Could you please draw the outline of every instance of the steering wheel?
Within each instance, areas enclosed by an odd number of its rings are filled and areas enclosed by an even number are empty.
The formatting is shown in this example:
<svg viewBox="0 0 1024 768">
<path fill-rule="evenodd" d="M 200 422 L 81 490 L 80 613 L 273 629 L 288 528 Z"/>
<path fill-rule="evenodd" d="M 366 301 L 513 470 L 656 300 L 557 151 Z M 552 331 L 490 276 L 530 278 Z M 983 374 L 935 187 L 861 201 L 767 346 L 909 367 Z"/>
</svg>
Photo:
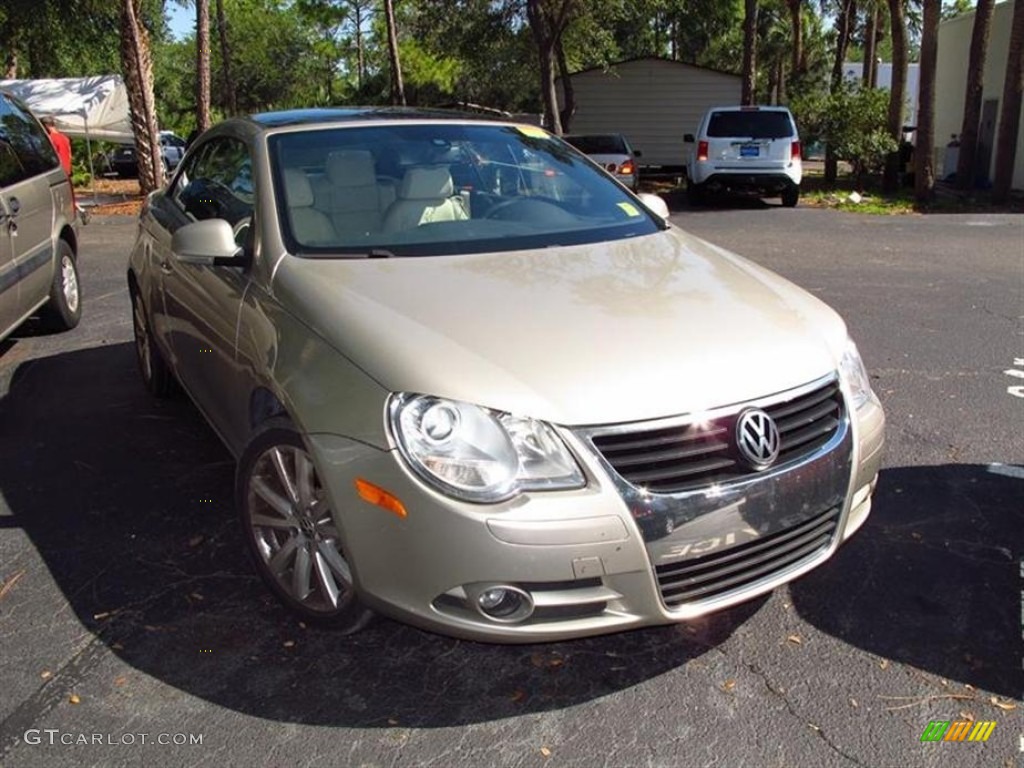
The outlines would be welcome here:
<svg viewBox="0 0 1024 768">
<path fill-rule="evenodd" d="M 564 214 L 565 212 L 563 208 L 555 203 L 548 200 L 535 197 L 518 197 L 500 202 L 491 207 L 485 214 L 483 218 L 488 219 L 497 218 L 496 214 L 502 211 L 510 209 L 516 206 L 526 206 L 527 209 L 533 207 L 538 213 L 543 210 L 549 211 L 553 210 Z"/>
</svg>

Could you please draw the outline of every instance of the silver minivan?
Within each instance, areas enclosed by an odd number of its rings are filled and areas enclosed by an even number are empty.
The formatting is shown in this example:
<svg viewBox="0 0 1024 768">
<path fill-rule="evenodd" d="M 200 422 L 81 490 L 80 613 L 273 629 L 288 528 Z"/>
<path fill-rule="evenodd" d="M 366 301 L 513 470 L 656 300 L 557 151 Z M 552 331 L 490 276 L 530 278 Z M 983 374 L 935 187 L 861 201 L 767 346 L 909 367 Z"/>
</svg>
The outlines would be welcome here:
<svg viewBox="0 0 1024 768">
<path fill-rule="evenodd" d="M 54 330 L 68 330 L 78 325 L 82 310 L 77 265 L 77 225 L 72 187 L 44 128 L 24 105 L 6 93 L 0 93 L 0 339 L 4 338 L 36 312 Z"/>
</svg>

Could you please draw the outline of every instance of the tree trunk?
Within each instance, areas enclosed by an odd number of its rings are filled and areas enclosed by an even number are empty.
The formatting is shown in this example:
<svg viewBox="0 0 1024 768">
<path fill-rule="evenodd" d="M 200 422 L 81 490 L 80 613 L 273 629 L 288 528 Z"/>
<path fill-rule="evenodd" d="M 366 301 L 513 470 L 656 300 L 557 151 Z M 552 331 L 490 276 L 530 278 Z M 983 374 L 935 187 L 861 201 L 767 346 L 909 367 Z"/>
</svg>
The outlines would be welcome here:
<svg viewBox="0 0 1024 768">
<path fill-rule="evenodd" d="M 851 32 L 856 16 L 856 4 L 854 0 L 842 0 L 839 14 L 836 19 L 837 38 L 836 43 L 836 53 L 831 78 L 831 90 L 836 90 L 841 84 L 843 77 L 843 66 L 849 44 Z"/>
<path fill-rule="evenodd" d="M 576 107 L 574 87 L 571 79 L 565 54 L 560 37 L 555 47 L 559 76 L 561 81 L 563 98 L 560 119 L 562 131 L 568 133 L 571 127 L 571 123 L 575 113 Z"/>
<path fill-rule="evenodd" d="M 228 34 L 227 22 L 224 11 L 223 0 L 216 0 L 216 6 L 218 33 L 220 43 L 223 90 L 223 103 L 229 115 L 236 115 L 238 110 L 235 86 L 231 70 L 231 55 Z"/>
<path fill-rule="evenodd" d="M 907 66 L 907 35 L 904 14 L 904 0 L 888 0 L 890 13 L 893 62 L 887 125 L 890 135 L 899 143 L 902 139 L 902 133 Z M 893 192 L 898 189 L 900 181 L 900 153 L 898 151 L 887 155 L 883 184 L 884 191 Z"/>
<path fill-rule="evenodd" d="M 744 34 L 742 72 L 742 84 L 741 105 L 747 105 L 755 104 L 756 74 L 757 23 L 758 7 L 758 0 L 744 0 L 745 12 L 743 28 Z"/>
<path fill-rule="evenodd" d="M 363 85 L 365 74 L 365 59 L 362 30 L 363 18 L 363 7 L 358 2 L 353 5 L 354 15 L 355 33 L 357 60 L 357 87 L 360 91 Z"/>
<path fill-rule="evenodd" d="M 864 39 L 864 52 L 862 72 L 862 85 L 867 88 L 873 88 L 875 83 L 876 59 L 876 40 L 878 21 L 878 8 L 875 2 L 871 2 L 870 7 L 865 10 L 866 15 Z"/>
<path fill-rule="evenodd" d="M 995 167 L 992 195 L 992 201 L 999 204 L 1006 203 L 1009 197 L 1016 158 L 1017 143 L 1020 127 L 1020 118 L 1022 102 L 1024 95 L 1024 0 L 1015 0 L 1012 21 L 1001 110 L 996 144 Z"/>
<path fill-rule="evenodd" d="M 791 30 L 791 65 L 790 70 L 792 75 L 802 74 L 804 62 L 803 53 L 802 4 L 803 0 L 786 0 L 790 16 Z"/>
<path fill-rule="evenodd" d="M 391 72 L 391 104 L 407 105 L 402 77 L 399 53 L 397 30 L 394 13 L 393 0 L 384 0 L 388 34 L 388 42 Z"/>
<path fill-rule="evenodd" d="M 560 45 L 561 37 L 567 25 L 574 0 L 527 0 L 526 6 L 527 16 L 537 49 L 541 86 L 542 103 L 548 120 L 548 129 L 557 135 L 563 134 L 554 75 L 556 66 L 555 59 L 556 47 Z"/>
<path fill-rule="evenodd" d="M 140 190 L 144 196 L 159 188 L 163 182 L 164 171 L 160 147 L 153 86 L 152 59 L 148 33 L 138 15 L 137 0 L 122 0 L 120 20 L 121 43 L 120 48 L 121 62 L 130 108 L 139 176 Z"/>
<path fill-rule="evenodd" d="M 994 0 L 979 0 L 975 12 L 965 90 L 964 110 L 959 143 L 959 154 L 956 172 L 956 185 L 959 190 L 968 191 L 973 187 L 983 92 L 984 73 Z"/>
<path fill-rule="evenodd" d="M 914 155 L 915 196 L 919 204 L 930 201 L 934 192 L 935 174 L 934 162 L 935 132 L 934 128 L 935 116 L 935 95 L 938 29 L 941 13 L 941 0 L 924 0 L 920 56 L 920 82 L 915 157 Z"/>
<path fill-rule="evenodd" d="M 211 100 L 211 83 L 209 11 L 209 0 L 195 0 L 196 14 L 196 54 L 197 58 L 196 91 L 196 115 L 197 129 L 201 132 L 207 130 L 211 124 L 210 106 Z"/>
</svg>

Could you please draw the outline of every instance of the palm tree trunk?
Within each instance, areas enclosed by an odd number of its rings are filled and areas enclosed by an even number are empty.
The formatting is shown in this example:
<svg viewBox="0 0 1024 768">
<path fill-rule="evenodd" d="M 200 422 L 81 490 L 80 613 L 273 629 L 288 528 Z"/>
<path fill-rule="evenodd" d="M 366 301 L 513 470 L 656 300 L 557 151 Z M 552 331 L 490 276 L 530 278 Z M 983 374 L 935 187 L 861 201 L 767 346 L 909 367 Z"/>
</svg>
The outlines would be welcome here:
<svg viewBox="0 0 1024 768">
<path fill-rule="evenodd" d="M 196 43 L 197 65 L 196 96 L 197 111 L 196 113 L 197 127 L 200 132 L 207 130 L 211 124 L 210 107 L 211 97 L 210 62 L 209 0 L 195 0 L 196 12 Z"/>
<path fill-rule="evenodd" d="M 140 190 L 144 196 L 162 186 L 164 173 L 160 148 L 153 87 L 152 59 L 148 33 L 139 17 L 137 0 L 122 0 L 120 19 L 121 44 L 120 49 L 121 62 L 130 108 L 139 176 Z"/>
<path fill-rule="evenodd" d="M 221 54 L 221 67 L 223 87 L 223 102 L 229 115 L 236 115 L 238 111 L 237 100 L 231 68 L 231 53 L 229 43 L 227 22 L 224 11 L 223 0 L 216 0 L 217 23 Z"/>
<path fill-rule="evenodd" d="M 1000 119 L 998 129 L 995 158 L 995 171 L 993 183 L 992 202 L 1001 204 L 1008 200 L 1013 179 L 1022 102 L 1024 95 L 1024 0 L 1015 0 L 1012 21 Z"/>
<path fill-rule="evenodd" d="M 742 84 L 741 105 L 751 105 L 755 103 L 756 95 L 756 64 L 757 30 L 758 0 L 744 0 L 745 14 L 743 27 L 744 33 L 742 73 Z"/>
<path fill-rule="evenodd" d="M 970 49 L 965 91 L 964 110 L 959 145 L 959 154 L 956 172 L 956 185 L 959 190 L 968 191 L 973 187 L 974 181 L 980 118 L 982 105 L 984 72 L 994 0 L 979 0 L 975 13 Z"/>
<path fill-rule="evenodd" d="M 934 125 L 935 119 L 935 96 L 938 28 L 941 14 L 941 0 L 924 0 L 920 58 L 920 81 L 915 155 L 914 159 L 915 177 L 915 197 L 919 203 L 926 203 L 933 197 L 935 179 L 934 157 L 935 135 Z"/>
<path fill-rule="evenodd" d="M 385 0 L 384 4 L 387 24 L 389 53 L 391 70 L 391 98 L 392 104 L 406 105 L 406 100 L 400 62 L 397 34 L 397 30 L 394 13 L 393 0 Z"/>
<path fill-rule="evenodd" d="M 790 16 L 791 30 L 791 65 L 790 70 L 792 77 L 801 74 L 803 67 L 802 4 L 803 0 L 786 0 Z"/>
<path fill-rule="evenodd" d="M 878 22 L 878 7 L 873 0 L 865 10 L 866 16 L 864 38 L 864 52 L 862 74 L 862 83 L 864 87 L 870 88 L 874 87 L 874 79 L 876 64 L 876 41 Z"/>
<path fill-rule="evenodd" d="M 889 106 L 887 120 L 887 126 L 890 134 L 897 143 L 901 142 L 904 110 L 904 97 L 906 88 L 907 64 L 907 34 L 904 13 L 904 0 L 888 0 L 890 15 L 893 59 Z M 884 191 L 893 192 L 898 189 L 900 181 L 900 153 L 898 151 L 887 155 L 883 184 Z"/>
</svg>

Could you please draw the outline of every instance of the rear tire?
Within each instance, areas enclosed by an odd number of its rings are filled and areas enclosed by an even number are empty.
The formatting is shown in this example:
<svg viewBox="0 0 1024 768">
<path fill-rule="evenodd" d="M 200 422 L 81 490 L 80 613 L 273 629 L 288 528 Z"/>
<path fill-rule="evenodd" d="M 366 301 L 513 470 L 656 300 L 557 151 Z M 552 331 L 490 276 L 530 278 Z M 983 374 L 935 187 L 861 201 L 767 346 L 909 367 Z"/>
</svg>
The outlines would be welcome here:
<svg viewBox="0 0 1024 768">
<path fill-rule="evenodd" d="M 149 327 L 149 321 L 137 289 L 133 286 L 130 292 L 136 355 L 140 373 L 145 387 L 153 395 L 160 398 L 168 398 L 173 390 L 174 381 L 173 376 L 154 340 Z"/>
<path fill-rule="evenodd" d="M 65 240 L 61 239 L 58 243 L 56 270 L 51 285 L 48 302 L 41 312 L 44 323 L 53 330 L 64 331 L 69 330 L 77 326 L 81 318 L 82 306 L 79 280 L 75 255 L 71 247 Z"/>
<path fill-rule="evenodd" d="M 783 191 L 781 197 L 783 206 L 790 208 L 796 207 L 798 202 L 800 193 L 798 187 L 794 186 L 788 188 Z"/>
</svg>

